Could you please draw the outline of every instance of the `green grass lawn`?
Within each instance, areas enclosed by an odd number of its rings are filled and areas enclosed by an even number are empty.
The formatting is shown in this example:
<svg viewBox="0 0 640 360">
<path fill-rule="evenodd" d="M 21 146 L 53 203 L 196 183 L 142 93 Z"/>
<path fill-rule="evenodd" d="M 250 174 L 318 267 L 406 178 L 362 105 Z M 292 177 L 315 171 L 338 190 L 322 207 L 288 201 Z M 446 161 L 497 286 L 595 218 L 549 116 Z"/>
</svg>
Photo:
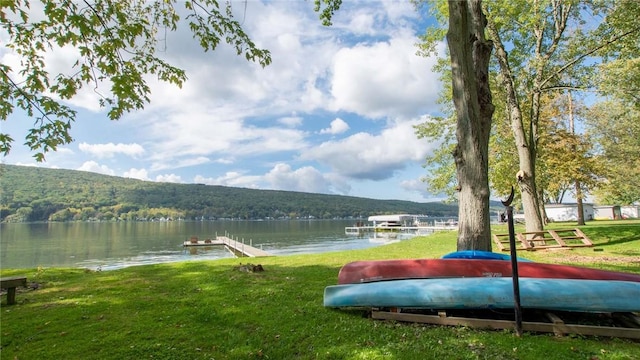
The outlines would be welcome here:
<svg viewBox="0 0 640 360">
<path fill-rule="evenodd" d="M 40 284 L 38 289 L 18 292 L 16 305 L 6 307 L 6 297 L 2 299 L 0 337 L 1 359 L 586 359 L 640 359 L 640 341 L 624 339 L 525 333 L 520 339 L 511 331 L 496 331 L 372 320 L 362 311 L 326 309 L 322 306 L 325 286 L 336 284 L 338 271 L 346 262 L 365 259 L 434 258 L 455 250 L 456 234 L 447 232 L 368 249 L 307 255 L 201 261 L 132 267 L 119 270 L 99 272 L 80 269 L 2 269 L 1 276 L 26 275 L 30 283 Z M 528 252 L 519 255 L 536 261 L 566 263 L 640 273 L 640 221 L 592 222 L 582 228 L 600 251 L 589 248 L 560 251 Z M 238 265 L 248 262 L 263 264 L 265 272 L 253 273 L 238 271 Z M 571 224 L 552 224 L 556 228 L 576 227 Z M 504 232 L 506 228 L 498 227 L 493 231 Z"/>
</svg>

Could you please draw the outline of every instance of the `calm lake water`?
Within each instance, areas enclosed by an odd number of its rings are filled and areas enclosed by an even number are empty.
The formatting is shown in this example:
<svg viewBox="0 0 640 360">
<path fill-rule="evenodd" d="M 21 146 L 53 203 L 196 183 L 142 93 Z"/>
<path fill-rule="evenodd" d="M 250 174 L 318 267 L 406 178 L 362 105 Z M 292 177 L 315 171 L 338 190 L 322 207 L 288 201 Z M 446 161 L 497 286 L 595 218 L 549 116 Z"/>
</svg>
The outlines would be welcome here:
<svg viewBox="0 0 640 360">
<path fill-rule="evenodd" d="M 277 255 L 312 253 L 365 248 L 384 244 L 383 239 L 370 239 L 368 235 L 361 237 L 345 235 L 344 227 L 353 226 L 354 220 L 311 220 L 307 221 L 220 221 L 198 222 L 183 221 L 163 222 L 81 223 L 54 223 L 0 224 L 0 267 L 6 268 L 63 267 L 81 267 L 106 270 L 144 264 L 233 257 L 222 245 L 204 248 L 183 248 L 182 244 L 192 236 L 197 236 L 201 239 L 213 238 L 217 235 L 225 235 Z"/>
</svg>

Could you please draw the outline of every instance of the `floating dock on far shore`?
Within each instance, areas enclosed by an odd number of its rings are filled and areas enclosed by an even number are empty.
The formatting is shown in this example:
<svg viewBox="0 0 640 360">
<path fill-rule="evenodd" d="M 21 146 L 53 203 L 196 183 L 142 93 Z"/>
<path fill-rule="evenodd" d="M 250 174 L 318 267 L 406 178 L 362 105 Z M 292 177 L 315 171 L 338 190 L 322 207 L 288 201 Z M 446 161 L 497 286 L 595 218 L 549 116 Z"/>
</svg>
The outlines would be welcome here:
<svg viewBox="0 0 640 360">
<path fill-rule="evenodd" d="M 256 248 L 249 244 L 245 244 L 244 241 L 240 241 L 232 239 L 226 236 L 217 236 L 213 239 L 200 240 L 195 236 L 190 238 L 190 240 L 184 241 L 183 245 L 184 247 L 224 245 L 227 249 L 237 257 L 258 257 L 273 256 L 273 255 L 263 250 Z"/>
</svg>

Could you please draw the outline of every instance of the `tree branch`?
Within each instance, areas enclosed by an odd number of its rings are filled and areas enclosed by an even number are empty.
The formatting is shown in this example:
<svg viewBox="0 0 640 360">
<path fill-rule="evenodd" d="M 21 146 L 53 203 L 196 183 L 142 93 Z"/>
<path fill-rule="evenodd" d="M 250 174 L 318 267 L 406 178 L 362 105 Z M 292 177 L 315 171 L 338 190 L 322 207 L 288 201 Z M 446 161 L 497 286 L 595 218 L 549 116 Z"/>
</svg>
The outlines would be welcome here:
<svg viewBox="0 0 640 360">
<path fill-rule="evenodd" d="M 550 81 L 555 77 L 560 75 L 562 73 L 568 68 L 580 61 L 600 50 L 617 41 L 627 36 L 636 32 L 640 32 L 640 26 L 639 26 L 627 32 L 613 38 L 579 56 L 566 64 L 543 80 L 539 85 L 542 86 Z"/>
<path fill-rule="evenodd" d="M 0 70 L 11 86 L 12 87 L 21 94 L 24 99 L 42 115 L 41 119 L 45 119 L 52 123 L 53 121 L 50 117 L 49 119 L 49 114 L 45 113 L 39 106 L 37 103 L 32 100 L 32 96 L 33 97 L 37 95 L 29 94 L 26 92 L 16 83 L 12 79 L 7 72 L 5 72 L 4 68 L 0 66 Z"/>
</svg>

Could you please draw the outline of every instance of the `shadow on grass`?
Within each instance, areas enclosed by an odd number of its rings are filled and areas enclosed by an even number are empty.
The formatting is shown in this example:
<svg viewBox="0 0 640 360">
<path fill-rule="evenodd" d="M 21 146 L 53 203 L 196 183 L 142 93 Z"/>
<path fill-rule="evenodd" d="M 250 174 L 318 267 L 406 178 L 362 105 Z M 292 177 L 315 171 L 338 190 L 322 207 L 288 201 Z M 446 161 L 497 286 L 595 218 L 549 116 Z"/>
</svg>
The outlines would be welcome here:
<svg viewBox="0 0 640 360">
<path fill-rule="evenodd" d="M 618 225 L 596 226 L 589 226 L 582 228 L 589 237 L 593 239 L 597 246 L 609 246 L 623 244 L 640 240 L 640 224 L 631 225 L 619 224 Z M 640 254 L 639 250 L 637 254 Z"/>
<path fill-rule="evenodd" d="M 362 312 L 329 310 L 323 307 L 323 287 L 336 283 L 339 267 L 318 265 L 282 265 L 279 258 L 259 259 L 266 271 L 258 273 L 249 273 L 238 270 L 239 261 L 209 262 L 188 262 L 169 265 L 143 266 L 105 272 L 70 271 L 62 275 L 55 269 L 40 274 L 41 290 L 24 293 L 19 305 L 2 314 L 2 357 L 52 359 L 57 358 L 114 359 L 143 357 L 187 359 L 205 358 L 228 359 L 259 358 L 292 359 L 329 358 L 333 359 L 372 358 L 386 354 L 394 358 L 402 358 L 407 351 L 419 358 L 418 349 L 410 350 L 391 341 L 394 327 L 383 326 L 364 317 Z"/>
<path fill-rule="evenodd" d="M 37 270 L 37 279 L 42 285 L 41 289 L 21 294 L 18 306 L 2 309 L 2 358 L 27 358 L 50 359 L 66 358 L 105 359 L 159 358 L 167 359 L 351 359 L 498 358 L 504 359 L 539 358 L 552 351 L 560 358 L 572 358 L 579 347 L 586 357 L 598 355 L 603 347 L 620 354 L 631 353 L 634 344 L 618 340 L 603 345 L 602 341 L 579 339 L 558 340 L 551 336 L 530 336 L 517 340 L 510 331 L 489 331 L 376 321 L 369 319 L 364 311 L 327 309 L 323 305 L 324 287 L 336 284 L 341 264 L 357 259 L 327 255 L 198 261 L 134 267 L 104 272 L 57 269 Z M 265 271 L 252 273 L 240 270 L 240 265 L 248 262 L 262 265 Z"/>
</svg>

